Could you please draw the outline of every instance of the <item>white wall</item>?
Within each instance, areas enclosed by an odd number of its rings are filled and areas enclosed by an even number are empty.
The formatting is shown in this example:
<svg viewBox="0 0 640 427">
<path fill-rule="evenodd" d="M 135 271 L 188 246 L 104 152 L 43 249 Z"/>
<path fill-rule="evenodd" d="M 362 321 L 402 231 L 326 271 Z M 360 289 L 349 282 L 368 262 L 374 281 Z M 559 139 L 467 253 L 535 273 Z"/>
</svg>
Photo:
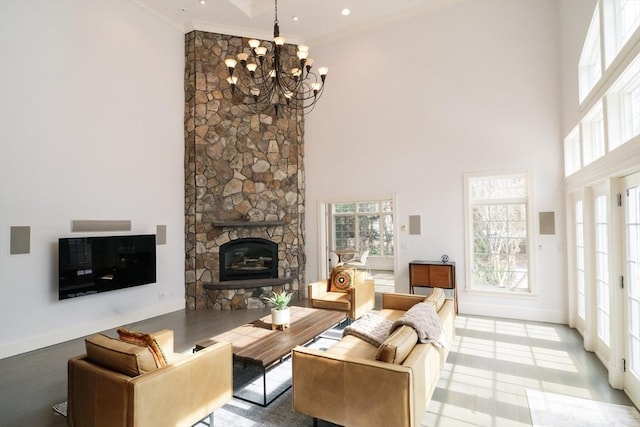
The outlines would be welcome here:
<svg viewBox="0 0 640 427">
<path fill-rule="evenodd" d="M 578 65 L 584 42 L 596 5 L 596 0 L 573 1 L 569 0 L 563 0 L 560 5 L 562 52 L 562 104 L 563 108 L 562 121 L 562 138 L 566 137 L 575 127 L 580 119 L 578 85 Z"/>
<path fill-rule="evenodd" d="M 399 23 L 328 44 L 311 46 L 314 60 L 330 67 L 326 91 L 318 106 L 306 119 L 306 170 L 307 280 L 318 278 L 317 201 L 337 198 L 397 194 L 398 225 L 408 225 L 408 215 L 422 215 L 422 235 L 415 236 L 399 231 L 396 292 L 408 292 L 408 263 L 413 259 L 439 259 L 444 252 L 456 263 L 461 313 L 477 314 L 559 322 L 567 321 L 561 115 L 559 6 L 555 1 L 466 1 Z M 464 250 L 463 173 L 532 168 L 535 177 L 534 192 L 536 267 L 536 296 L 516 298 L 472 295 L 464 292 L 466 278 Z M 537 212 L 555 211 L 556 235 L 538 235 Z"/>
<path fill-rule="evenodd" d="M 184 35 L 133 2 L 94 1 L 0 2 L 0 50 L 3 64 L 0 68 L 0 305 L 0 357 L 8 356 L 184 307 L 183 89 Z M 157 224 L 167 225 L 167 245 L 157 246 L 157 284 L 61 301 L 57 301 L 57 238 L 71 236 L 70 225 L 72 219 L 127 219 L 132 221 L 133 233 L 155 233 Z M 31 254 L 9 255 L 10 226 L 31 226 Z"/>
</svg>

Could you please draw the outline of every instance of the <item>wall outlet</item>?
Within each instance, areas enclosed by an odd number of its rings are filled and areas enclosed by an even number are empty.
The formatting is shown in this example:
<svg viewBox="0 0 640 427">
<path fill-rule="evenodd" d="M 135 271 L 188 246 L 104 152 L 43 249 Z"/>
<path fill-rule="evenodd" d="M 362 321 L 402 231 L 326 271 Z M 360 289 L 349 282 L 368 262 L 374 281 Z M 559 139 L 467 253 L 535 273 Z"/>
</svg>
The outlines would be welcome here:
<svg viewBox="0 0 640 427">
<path fill-rule="evenodd" d="M 158 296 L 158 298 L 161 300 L 165 298 L 165 293 L 161 292 L 163 293 L 159 293 Z"/>
</svg>

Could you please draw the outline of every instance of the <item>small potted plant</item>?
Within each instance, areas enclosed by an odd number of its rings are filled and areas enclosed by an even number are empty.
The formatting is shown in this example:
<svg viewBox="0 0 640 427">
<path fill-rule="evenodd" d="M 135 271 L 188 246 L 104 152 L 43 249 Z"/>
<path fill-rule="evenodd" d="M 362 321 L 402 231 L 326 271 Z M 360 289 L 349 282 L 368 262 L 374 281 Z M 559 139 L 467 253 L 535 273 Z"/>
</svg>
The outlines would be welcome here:
<svg viewBox="0 0 640 427">
<path fill-rule="evenodd" d="M 284 290 L 281 293 L 273 292 L 272 296 L 264 299 L 271 304 L 272 306 L 271 312 L 272 316 L 272 326 L 274 327 L 282 325 L 284 329 L 290 322 L 290 311 L 288 305 L 290 302 L 293 294 Z"/>
</svg>

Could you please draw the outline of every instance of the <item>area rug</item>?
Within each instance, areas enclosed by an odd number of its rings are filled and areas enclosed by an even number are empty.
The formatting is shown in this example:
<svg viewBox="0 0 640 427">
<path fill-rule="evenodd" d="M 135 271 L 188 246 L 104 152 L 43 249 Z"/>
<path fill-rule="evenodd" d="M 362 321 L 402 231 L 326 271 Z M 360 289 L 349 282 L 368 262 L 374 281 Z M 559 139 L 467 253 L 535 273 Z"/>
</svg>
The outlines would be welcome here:
<svg viewBox="0 0 640 427">
<path fill-rule="evenodd" d="M 290 389 L 265 408 L 236 398 L 214 412 L 214 426 L 251 427 L 299 427 L 307 427 L 313 425 L 312 417 L 294 412 L 292 408 L 292 393 Z M 262 375 L 260 370 L 239 370 L 234 366 L 234 389 L 242 388 L 241 397 L 259 401 L 262 399 Z M 279 393 L 290 385 L 291 375 L 291 359 L 289 358 L 269 371 L 267 379 L 268 394 Z M 335 343 L 340 338 L 342 331 L 337 328 L 329 331 L 308 346 L 320 349 L 326 349 Z M 67 408 L 67 402 L 62 402 L 53 406 L 53 410 L 60 415 L 66 416 Z M 208 418 L 198 423 L 194 427 L 209 427 Z M 331 427 L 335 424 L 319 421 L 317 426 L 324 427 Z"/>
<path fill-rule="evenodd" d="M 533 427 L 636 427 L 640 426 L 640 412 L 634 407 L 614 404 L 536 390 L 526 389 Z"/>
</svg>

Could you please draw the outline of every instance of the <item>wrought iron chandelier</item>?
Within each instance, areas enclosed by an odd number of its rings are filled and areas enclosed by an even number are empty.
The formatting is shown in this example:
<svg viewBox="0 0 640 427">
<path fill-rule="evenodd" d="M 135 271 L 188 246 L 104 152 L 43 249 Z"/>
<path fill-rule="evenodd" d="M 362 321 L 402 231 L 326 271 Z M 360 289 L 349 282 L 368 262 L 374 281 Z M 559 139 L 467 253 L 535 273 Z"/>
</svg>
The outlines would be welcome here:
<svg viewBox="0 0 640 427">
<path fill-rule="evenodd" d="M 229 75 L 227 81 L 231 87 L 234 101 L 243 104 L 252 113 L 266 112 L 273 108 L 277 116 L 280 111 L 291 111 L 298 110 L 305 114 L 311 111 L 324 91 L 324 85 L 328 71 L 328 67 L 319 67 L 316 74 L 312 71 L 313 59 L 309 57 L 309 47 L 304 45 L 298 45 L 296 57 L 286 55 L 283 50 L 285 39 L 280 37 L 277 4 L 275 0 L 275 11 L 273 52 L 269 55 L 267 46 L 261 46 L 260 40 L 252 39 L 248 41 L 250 53 L 244 51 L 238 54 L 237 59 L 228 57 L 225 61 Z M 242 67 L 236 72 L 238 61 Z"/>
</svg>

